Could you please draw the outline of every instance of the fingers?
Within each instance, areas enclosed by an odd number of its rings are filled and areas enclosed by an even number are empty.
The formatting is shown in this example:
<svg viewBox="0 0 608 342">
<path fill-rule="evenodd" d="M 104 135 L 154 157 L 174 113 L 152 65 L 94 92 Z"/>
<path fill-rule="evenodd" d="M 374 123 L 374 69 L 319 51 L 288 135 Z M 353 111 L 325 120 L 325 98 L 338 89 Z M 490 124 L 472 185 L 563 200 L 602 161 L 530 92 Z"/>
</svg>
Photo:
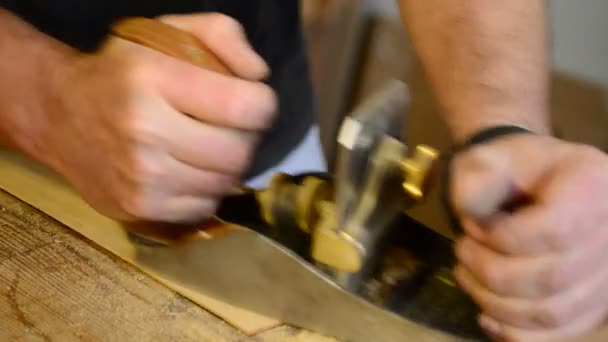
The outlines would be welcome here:
<svg viewBox="0 0 608 342">
<path fill-rule="evenodd" d="M 485 148 L 478 148 L 462 157 L 455 158 L 452 168 L 452 177 L 451 188 L 452 200 L 456 211 L 464 216 L 471 216 L 477 219 L 487 218 L 499 211 L 501 205 L 508 200 L 514 191 L 510 171 L 510 160 Z"/>
<path fill-rule="evenodd" d="M 82 57 L 67 76 L 72 95 L 61 100 L 62 113 L 69 117 L 51 139 L 55 153 L 61 155 L 53 165 L 79 192 L 91 206 L 113 217 L 131 221 L 188 222 L 212 216 L 223 194 L 229 192 L 249 163 L 260 133 L 271 125 L 277 102 L 274 92 L 260 80 L 268 75 L 268 67 L 249 45 L 241 27 L 233 20 L 220 15 L 162 17 L 166 22 L 194 34 L 234 72 L 235 76 L 228 76 L 211 71 L 126 40 L 110 37 L 97 52 Z"/>
<path fill-rule="evenodd" d="M 176 15 L 160 17 L 163 21 L 194 34 L 234 71 L 236 78 L 193 66 L 183 61 L 173 60 L 164 63 L 162 70 L 159 70 L 158 83 L 162 95 L 176 110 L 194 117 L 203 122 L 221 126 L 245 130 L 264 130 L 270 126 L 277 107 L 277 100 L 272 88 L 259 81 L 267 75 L 268 69 L 262 59 L 256 54 L 248 43 L 242 28 L 236 20 L 220 14 L 201 14 L 197 15 Z"/>
<path fill-rule="evenodd" d="M 240 178 L 227 174 L 204 169 L 198 169 L 174 159 L 172 165 L 172 173 L 173 178 L 171 183 L 172 187 L 171 189 L 174 196 L 194 196 L 214 198 L 219 200 L 227 194 L 233 191 L 238 186 Z"/>
<path fill-rule="evenodd" d="M 124 218 L 127 221 L 137 221 L 141 220 L 183 224 L 196 222 L 214 215 L 218 205 L 218 197 L 194 195 L 184 195 L 176 194 L 171 188 L 163 187 L 148 187 L 135 190 L 125 190 L 129 192 L 120 198 L 120 202 L 121 210 L 128 216 Z"/>
<path fill-rule="evenodd" d="M 597 177 L 588 177 L 594 171 L 586 170 L 575 162 L 565 163 L 563 147 L 552 154 L 545 151 L 557 149 L 543 138 L 524 136 L 489 145 L 476 147 L 456 158 L 453 165 L 452 200 L 459 216 L 462 218 L 465 230 L 488 245 L 503 253 L 519 255 L 523 254 L 532 255 L 566 249 L 588 232 L 594 225 L 586 223 L 602 221 L 594 215 L 582 216 L 586 211 L 583 207 L 589 204 L 589 195 L 600 182 Z M 505 206 L 520 198 L 522 193 L 530 197 L 514 210 L 506 210 Z M 608 211 L 608 205 L 597 203 L 603 207 Z M 602 200 L 608 200 L 608 196 L 604 195 Z"/>
<path fill-rule="evenodd" d="M 272 89 L 263 83 L 250 82 L 226 76 L 189 65 L 178 60 L 171 64 L 171 69 L 164 71 L 165 75 L 159 83 L 160 90 L 165 99 L 178 111 L 187 114 L 204 122 L 221 126 L 245 130 L 264 130 L 271 125 L 277 106 L 277 99 Z"/>
<path fill-rule="evenodd" d="M 486 315 L 481 315 L 479 319 L 480 326 L 490 335 L 497 340 L 506 341 L 555 341 L 578 337 L 581 335 L 593 330 L 599 326 L 605 321 L 608 309 L 602 307 L 585 313 L 564 325 L 550 329 L 526 329 L 513 326 L 499 322 Z M 600 339 L 595 340 L 600 342 Z"/>
<path fill-rule="evenodd" d="M 583 212 L 580 207 L 582 203 L 577 203 L 566 200 L 560 200 L 556 198 L 550 203 L 538 203 L 510 215 L 505 215 L 491 222 L 491 229 L 484 230 L 484 241 L 497 250 L 506 253 L 516 255 L 540 255 L 546 253 L 565 251 L 572 248 L 588 235 L 596 227 L 583 223 L 586 219 L 581 217 Z"/>
<path fill-rule="evenodd" d="M 558 203 L 548 207 L 542 203 L 536 203 L 511 214 L 498 216 L 487 224 L 489 228 L 484 230 L 483 241 L 498 251 L 508 254 L 517 255 L 537 255 L 565 249 L 573 241 L 571 234 L 575 233 L 570 226 L 561 225 L 559 221 L 564 212 L 560 209 L 569 210 L 561 207 L 566 205 Z"/>
<path fill-rule="evenodd" d="M 214 215 L 219 204 L 218 200 L 214 198 L 197 196 L 173 196 L 166 198 L 166 200 L 158 205 L 158 209 L 154 215 L 154 220 L 162 222 L 181 223 L 181 224 L 194 223 L 204 219 L 206 219 Z"/>
<path fill-rule="evenodd" d="M 503 297 L 489 291 L 479 283 L 469 271 L 460 265 L 455 271 L 455 278 L 463 288 L 478 304 L 481 308 L 483 313 L 505 324 L 524 329 L 553 329 L 565 325 L 589 311 L 598 310 L 605 307 L 608 299 L 603 289 L 607 284 L 605 271 L 591 276 L 588 281 L 583 282 L 572 288 L 557 295 L 540 300 L 528 300 L 516 297 Z"/>
<path fill-rule="evenodd" d="M 174 158 L 193 168 L 211 171 L 237 177 L 241 176 L 248 166 L 253 156 L 254 150 L 259 137 L 254 133 L 215 126 L 198 121 L 178 113 L 169 114 L 171 124 L 166 127 L 172 127 L 165 134 L 168 151 Z"/>
<path fill-rule="evenodd" d="M 176 223 L 193 223 L 205 218 L 213 216 L 221 199 L 235 188 L 239 182 L 239 177 L 204 169 L 198 169 L 177 160 L 169 156 L 162 158 L 157 158 L 149 164 L 156 164 L 158 170 L 152 172 L 140 170 L 132 183 L 122 189 L 122 207 L 131 219 L 142 219 L 154 221 Z"/>
<path fill-rule="evenodd" d="M 537 340 L 559 338 L 582 333 L 592 328 L 605 318 L 608 305 L 608 296 L 603 289 L 608 283 L 608 270 L 600 262 L 607 257 L 608 231 L 606 224 L 608 217 L 608 179 L 605 175 L 608 168 L 608 158 L 595 150 L 547 138 L 526 136 L 490 144 L 465 152 L 455 160 L 452 198 L 467 234 L 457 245 L 456 254 L 460 263 L 455 272 L 455 279 L 480 307 L 484 314 L 480 319 L 480 324 L 497 337 L 509 340 Z M 511 205 L 522 193 L 526 195 L 526 201 L 516 207 Z"/>
<path fill-rule="evenodd" d="M 469 211 L 463 210 L 463 226 L 467 232 L 485 244 L 502 253 L 516 255 L 539 255 L 545 253 L 552 253 L 570 249 L 602 226 L 608 215 L 608 195 L 596 189 L 606 187 L 605 177 L 597 171 L 602 163 L 594 162 L 593 167 L 585 165 L 585 161 L 562 162 L 546 170 L 544 178 L 528 189 L 534 199 L 512 212 L 502 212 L 498 211 L 489 218 L 480 219 Z M 464 181 L 459 182 L 460 186 L 454 186 L 461 194 L 478 191 L 495 192 L 502 192 L 500 185 L 488 185 L 485 190 L 477 190 L 472 186 L 468 186 L 466 182 L 467 177 L 463 176 Z M 459 195 L 455 200 L 466 202 L 466 196 L 473 197 L 473 195 Z M 469 165 L 464 165 L 463 170 L 471 169 Z M 519 183 L 531 183 L 524 180 Z M 525 173 L 518 177 L 526 177 Z M 587 209 L 593 206 L 593 210 Z"/>
<path fill-rule="evenodd" d="M 521 135 L 503 138 L 490 144 L 475 146 L 461 153 L 453 160 L 452 169 L 451 199 L 459 214 L 477 219 L 484 219 L 498 212 L 506 202 L 522 194 L 533 194 L 536 187 L 545 179 L 546 173 L 556 159 L 560 158 L 561 153 L 547 153 L 555 142 L 548 137 L 532 135 Z"/>
<path fill-rule="evenodd" d="M 256 81 L 261 80 L 267 77 L 269 73 L 269 68 L 262 58 L 256 53 L 250 45 L 243 29 L 238 21 L 228 16 L 216 13 L 207 14 L 185 15 L 176 15 L 164 16 L 159 19 L 164 22 L 191 33 L 201 40 L 207 47 L 239 77 L 250 80 Z"/>
<path fill-rule="evenodd" d="M 586 248 L 573 250 L 560 254 L 556 253 L 533 257 L 511 256 L 499 253 L 470 238 L 466 237 L 457 243 L 455 251 L 460 263 L 473 274 L 479 283 L 490 291 L 500 296 L 536 299 L 550 296 L 570 288 L 578 281 L 589 278 L 595 270 L 595 260 L 602 260 L 608 256 L 608 251 L 603 247 L 606 243 L 606 236 L 599 238 L 594 238 L 589 241 L 582 241 Z"/>
</svg>

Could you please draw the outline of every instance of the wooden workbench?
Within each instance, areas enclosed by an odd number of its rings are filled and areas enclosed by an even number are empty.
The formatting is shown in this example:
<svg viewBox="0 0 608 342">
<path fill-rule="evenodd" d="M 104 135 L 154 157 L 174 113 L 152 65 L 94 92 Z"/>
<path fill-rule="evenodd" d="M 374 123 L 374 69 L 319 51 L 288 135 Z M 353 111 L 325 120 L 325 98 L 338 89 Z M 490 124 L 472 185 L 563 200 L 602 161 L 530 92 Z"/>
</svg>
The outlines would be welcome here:
<svg viewBox="0 0 608 342">
<path fill-rule="evenodd" d="M 278 327 L 251 337 L 245 336 L 218 318 L 139 271 L 51 218 L 5 192 L 0 190 L 0 341 L 72 341 L 76 340 L 131 341 L 266 341 L 333 341 L 327 338 L 308 332 L 285 326 Z"/>
</svg>

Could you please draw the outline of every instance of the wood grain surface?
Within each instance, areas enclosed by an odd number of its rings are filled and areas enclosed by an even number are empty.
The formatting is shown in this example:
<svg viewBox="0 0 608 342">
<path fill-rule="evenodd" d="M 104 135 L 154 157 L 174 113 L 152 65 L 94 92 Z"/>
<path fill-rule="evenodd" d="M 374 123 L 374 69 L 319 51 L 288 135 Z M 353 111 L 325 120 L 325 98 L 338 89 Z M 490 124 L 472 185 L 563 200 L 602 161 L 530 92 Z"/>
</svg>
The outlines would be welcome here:
<svg viewBox="0 0 608 342">
<path fill-rule="evenodd" d="M 259 314 L 221 301 L 196 289 L 195 285 L 182 283 L 165 277 L 162 271 L 160 272 L 151 267 L 138 262 L 136 246 L 129 239 L 121 223 L 100 214 L 87 204 L 63 179 L 40 164 L 19 154 L 0 149 L 0 188 L 8 192 L 84 236 L 118 257 L 128 262 L 165 285 L 222 318 L 242 331 L 250 335 L 276 326 L 281 323 L 276 320 Z"/>
<path fill-rule="evenodd" d="M 254 336 L 248 336 L 184 297 L 169 289 L 50 217 L 5 192 L 0 190 L 0 341 L 185 341 L 301 341 L 328 342 L 333 340 L 316 334 L 287 326 L 283 326 L 260 333 Z"/>
<path fill-rule="evenodd" d="M 183 297 L 168 289 L 124 262 L 107 253 L 47 216 L 4 192 L 0 192 L 0 340 L 6 341 L 26 338 L 63 341 L 78 340 L 215 340 L 219 338 L 233 340 L 244 339 L 244 335 L 224 322 Z"/>
</svg>

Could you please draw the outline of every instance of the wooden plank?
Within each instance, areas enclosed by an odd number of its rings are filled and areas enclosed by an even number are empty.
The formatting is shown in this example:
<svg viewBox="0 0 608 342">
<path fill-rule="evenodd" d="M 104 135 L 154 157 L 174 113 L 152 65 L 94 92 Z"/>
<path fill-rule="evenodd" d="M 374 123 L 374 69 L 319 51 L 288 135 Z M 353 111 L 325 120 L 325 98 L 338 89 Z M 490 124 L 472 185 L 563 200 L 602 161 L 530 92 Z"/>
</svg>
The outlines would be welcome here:
<svg viewBox="0 0 608 342">
<path fill-rule="evenodd" d="M 41 212 L 0 189 L 0 340 L 107 340 L 126 341 L 159 340 L 188 340 L 239 341 L 248 340 L 247 336 L 186 298 L 172 291 L 127 263 L 113 255 Z M 261 333 L 249 339 L 267 342 L 292 341 L 331 342 L 336 340 L 303 330 L 287 326 L 281 326 Z"/>
<path fill-rule="evenodd" d="M 243 340 L 246 336 L 185 298 L 168 289 L 125 262 L 81 239 L 77 234 L 40 212 L 0 190 L 0 340 L 53 340 L 62 341 L 85 340 L 123 341 L 164 340 Z"/>
<path fill-rule="evenodd" d="M 294 328 L 289 326 L 281 326 L 259 334 L 255 336 L 265 342 L 339 342 L 336 339 L 319 335 L 315 333 L 299 329 Z"/>
<path fill-rule="evenodd" d="M 195 289 L 188 284 L 182 284 L 166 278 L 152 269 L 137 262 L 135 247 L 131 243 L 120 223 L 103 216 L 86 204 L 78 194 L 60 178 L 41 165 L 19 155 L 5 150 L 0 150 L 0 188 L 10 193 L 76 231 L 122 259 L 134 265 L 163 284 L 217 315 L 247 334 L 251 335 L 278 326 L 280 322 L 265 316 L 218 300 Z"/>
</svg>

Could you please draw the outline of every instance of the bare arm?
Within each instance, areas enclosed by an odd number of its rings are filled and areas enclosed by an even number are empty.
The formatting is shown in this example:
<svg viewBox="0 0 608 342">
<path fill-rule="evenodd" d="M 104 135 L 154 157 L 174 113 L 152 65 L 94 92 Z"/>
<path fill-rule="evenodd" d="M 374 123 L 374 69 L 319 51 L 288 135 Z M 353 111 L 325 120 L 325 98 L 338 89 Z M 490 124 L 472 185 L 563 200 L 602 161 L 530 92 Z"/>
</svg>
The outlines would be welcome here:
<svg viewBox="0 0 608 342">
<path fill-rule="evenodd" d="M 521 0 L 499 1 L 475 0 L 458 1 L 450 0 L 400 0 L 401 15 L 431 83 L 445 118 L 455 139 L 461 141 L 480 129 L 497 124 L 510 124 L 521 125 L 540 133 L 549 133 L 547 98 L 548 57 L 546 21 L 546 2 L 542 0 Z"/>
<path fill-rule="evenodd" d="M 76 53 L 74 49 L 40 32 L 27 23 L 0 7 L 0 145 L 9 146 L 30 154 L 37 154 L 36 149 L 37 142 L 32 133 L 37 130 L 37 126 L 42 127 L 45 116 L 44 112 L 52 109 L 53 95 L 49 92 L 56 88 L 52 84 L 62 73 L 63 67 L 68 59 Z"/>
</svg>

